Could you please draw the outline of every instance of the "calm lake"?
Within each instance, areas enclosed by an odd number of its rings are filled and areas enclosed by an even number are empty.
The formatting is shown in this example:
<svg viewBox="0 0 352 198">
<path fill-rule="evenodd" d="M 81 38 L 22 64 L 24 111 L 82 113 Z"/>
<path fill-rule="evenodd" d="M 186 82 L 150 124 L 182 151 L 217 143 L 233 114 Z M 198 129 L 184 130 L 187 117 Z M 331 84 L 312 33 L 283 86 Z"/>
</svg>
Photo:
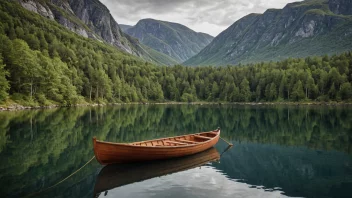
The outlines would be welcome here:
<svg viewBox="0 0 352 198">
<path fill-rule="evenodd" d="M 0 112 L 0 197 L 148 197 L 193 197 L 337 197 L 352 197 L 352 107 L 306 106 L 245 106 L 223 105 L 125 105 L 118 106 L 65 108 L 11 112 Z M 117 142 L 130 142 L 212 130 L 221 127 L 221 136 L 235 144 L 232 148 L 223 153 L 228 145 L 220 139 L 213 152 L 221 154 L 220 160 L 206 163 L 200 167 L 194 166 L 189 169 L 188 165 L 197 157 L 151 165 L 145 164 L 121 166 L 106 175 L 113 177 L 116 182 L 97 187 L 103 167 L 94 160 L 75 174 L 62 182 L 58 183 L 82 166 L 93 157 L 92 140 L 93 135 L 102 140 Z M 170 166 L 184 164 L 186 170 L 169 174 Z M 98 193 L 100 187 L 110 189 Z"/>
</svg>

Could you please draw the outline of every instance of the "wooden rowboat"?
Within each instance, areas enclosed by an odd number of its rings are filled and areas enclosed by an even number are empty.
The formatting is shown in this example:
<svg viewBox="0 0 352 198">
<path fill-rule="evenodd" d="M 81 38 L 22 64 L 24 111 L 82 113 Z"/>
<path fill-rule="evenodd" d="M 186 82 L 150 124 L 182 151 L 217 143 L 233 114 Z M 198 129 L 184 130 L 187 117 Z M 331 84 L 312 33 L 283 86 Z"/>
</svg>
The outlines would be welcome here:
<svg viewBox="0 0 352 198">
<path fill-rule="evenodd" d="M 113 164 L 105 166 L 100 172 L 97 177 L 94 189 L 94 197 L 98 197 L 100 193 L 108 190 L 123 186 L 129 184 L 142 181 L 149 179 L 190 169 L 198 167 L 206 164 L 212 162 L 220 160 L 220 156 L 218 152 L 215 148 L 211 148 L 207 150 L 193 155 L 176 158 L 162 160 L 158 160 L 139 163 L 131 163 Z"/>
<path fill-rule="evenodd" d="M 194 154 L 208 149 L 215 145 L 218 141 L 220 136 L 220 127 L 216 130 L 212 131 L 186 135 L 150 140 L 138 142 L 130 143 L 117 143 L 100 141 L 93 138 L 94 153 L 96 158 L 99 163 L 103 165 L 115 163 L 124 163 L 165 159 L 184 156 Z"/>
</svg>

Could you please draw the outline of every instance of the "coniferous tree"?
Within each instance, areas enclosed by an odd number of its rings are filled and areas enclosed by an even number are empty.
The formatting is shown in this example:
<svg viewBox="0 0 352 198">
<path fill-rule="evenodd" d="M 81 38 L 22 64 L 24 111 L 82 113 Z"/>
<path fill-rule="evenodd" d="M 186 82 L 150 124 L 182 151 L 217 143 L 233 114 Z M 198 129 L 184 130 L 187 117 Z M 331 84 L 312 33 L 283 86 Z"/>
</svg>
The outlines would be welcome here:
<svg viewBox="0 0 352 198">
<path fill-rule="evenodd" d="M 301 100 L 305 98 L 305 94 L 304 94 L 302 82 L 299 80 L 294 86 L 291 94 L 291 98 L 295 101 L 297 101 Z"/>
<path fill-rule="evenodd" d="M 6 70 L 5 69 L 5 65 L 3 63 L 1 55 L 0 57 L 0 102 L 5 100 L 8 96 L 8 92 L 9 88 L 10 88 L 9 83 L 6 78 L 9 74 L 10 73 Z"/>
<path fill-rule="evenodd" d="M 249 85 L 249 81 L 245 78 L 244 78 L 241 83 L 240 86 L 240 101 L 247 102 L 250 100 L 251 94 Z"/>
<path fill-rule="evenodd" d="M 342 100 L 351 100 L 352 98 L 352 88 L 351 83 L 347 82 L 345 83 L 343 83 L 339 92 L 339 96 L 340 96 Z"/>
</svg>

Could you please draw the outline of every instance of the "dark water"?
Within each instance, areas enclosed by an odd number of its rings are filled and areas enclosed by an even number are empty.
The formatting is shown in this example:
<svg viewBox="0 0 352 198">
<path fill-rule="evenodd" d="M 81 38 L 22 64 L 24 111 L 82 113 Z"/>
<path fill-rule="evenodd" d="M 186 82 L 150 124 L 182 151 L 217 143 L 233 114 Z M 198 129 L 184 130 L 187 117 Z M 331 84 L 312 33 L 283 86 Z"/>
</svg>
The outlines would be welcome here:
<svg viewBox="0 0 352 198">
<path fill-rule="evenodd" d="M 163 106 L 137 106 L 128 106 L 73 108 L 11 112 L 0 112 L 0 197 L 22 197 L 30 195 L 37 197 L 94 197 L 94 190 L 98 175 L 102 168 L 96 161 L 90 163 L 76 174 L 58 185 L 36 194 L 31 194 L 52 186 L 82 166 L 93 156 L 92 137 L 107 141 L 128 142 L 213 130 L 220 126 L 222 136 L 234 143 L 234 147 L 223 154 L 219 162 L 210 162 L 203 166 L 118 187 L 108 191 L 106 197 L 285 197 L 351 197 L 352 190 L 352 107 L 302 107 L 216 106 L 195 106 L 185 105 Z M 220 153 L 228 146 L 220 140 L 215 149 Z M 133 176 L 125 175 L 118 180 L 123 183 Z M 136 172 L 128 166 L 126 171 Z M 104 192 L 99 195 L 104 198 Z"/>
</svg>

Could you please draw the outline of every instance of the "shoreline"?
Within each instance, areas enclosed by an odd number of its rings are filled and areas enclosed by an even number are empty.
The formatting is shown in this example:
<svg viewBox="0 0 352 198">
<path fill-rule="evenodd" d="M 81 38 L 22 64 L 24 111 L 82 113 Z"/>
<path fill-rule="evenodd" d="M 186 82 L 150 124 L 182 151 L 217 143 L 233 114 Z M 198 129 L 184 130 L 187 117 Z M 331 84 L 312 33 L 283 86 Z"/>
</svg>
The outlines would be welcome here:
<svg viewBox="0 0 352 198">
<path fill-rule="evenodd" d="M 245 105 L 256 106 L 272 106 L 277 105 L 300 106 L 352 106 L 352 102 L 189 102 L 135 102 L 133 103 L 108 103 L 104 104 L 94 103 L 89 103 L 69 105 L 59 105 L 37 106 L 25 106 L 15 103 L 8 105 L 0 105 L 0 111 L 15 111 L 28 110 L 49 109 L 67 107 L 88 107 L 105 106 L 128 105 L 240 105 L 247 106 Z"/>
</svg>

